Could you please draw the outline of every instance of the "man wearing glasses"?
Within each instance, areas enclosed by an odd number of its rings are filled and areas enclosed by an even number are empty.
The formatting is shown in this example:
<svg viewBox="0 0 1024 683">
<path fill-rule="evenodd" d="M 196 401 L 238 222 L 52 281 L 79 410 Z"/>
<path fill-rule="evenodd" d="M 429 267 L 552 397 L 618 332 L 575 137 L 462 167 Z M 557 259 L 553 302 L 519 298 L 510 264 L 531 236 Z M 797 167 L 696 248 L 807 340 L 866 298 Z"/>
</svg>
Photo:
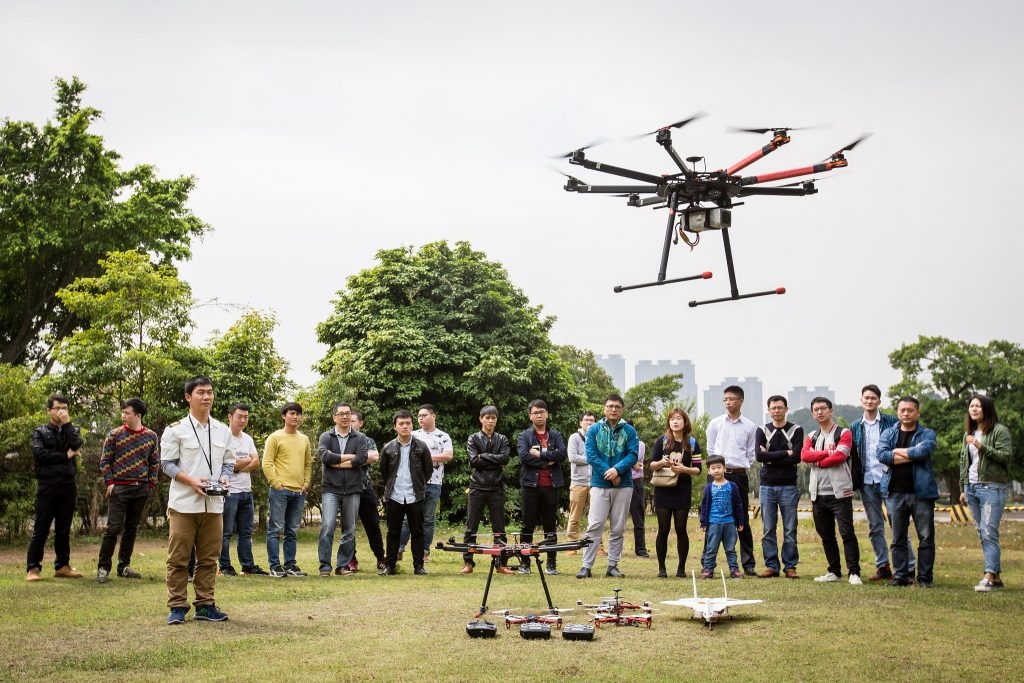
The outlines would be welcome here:
<svg viewBox="0 0 1024 683">
<path fill-rule="evenodd" d="M 564 478 L 560 464 L 568 458 L 565 443 L 559 432 L 548 428 L 548 412 L 546 402 L 537 398 L 529 403 L 528 411 L 531 427 L 520 432 L 517 441 L 517 451 L 521 464 L 520 478 L 522 499 L 522 523 L 521 542 L 532 543 L 534 530 L 539 520 L 542 524 L 546 542 L 557 542 L 557 515 L 559 496 L 558 489 L 564 485 Z M 556 552 L 548 552 L 545 574 L 557 575 Z M 529 558 L 523 557 L 518 573 L 530 574 Z"/>
<path fill-rule="evenodd" d="M 757 576 L 753 551 L 753 539 L 748 519 L 749 495 L 748 469 L 755 463 L 756 453 L 755 449 L 757 425 L 740 413 L 745 396 L 742 387 L 731 385 L 723 391 L 723 401 L 726 413 L 710 421 L 706 433 L 708 454 L 721 456 L 725 459 L 726 479 L 735 483 L 739 489 L 744 518 L 736 521 L 738 528 L 742 524 L 739 534 L 741 563 L 746 576 Z"/>
</svg>

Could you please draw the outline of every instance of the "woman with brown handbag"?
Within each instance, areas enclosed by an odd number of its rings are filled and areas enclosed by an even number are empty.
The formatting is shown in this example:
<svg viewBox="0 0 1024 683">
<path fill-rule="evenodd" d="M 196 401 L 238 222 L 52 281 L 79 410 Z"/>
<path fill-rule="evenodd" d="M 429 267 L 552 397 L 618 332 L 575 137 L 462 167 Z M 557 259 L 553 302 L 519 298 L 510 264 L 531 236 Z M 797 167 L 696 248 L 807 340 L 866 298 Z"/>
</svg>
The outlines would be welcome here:
<svg viewBox="0 0 1024 683">
<path fill-rule="evenodd" d="M 667 578 L 666 563 L 668 540 L 671 527 L 674 521 L 679 557 L 676 576 L 685 578 L 685 562 L 690 548 L 686 525 L 691 505 L 692 477 L 701 473 L 700 446 L 691 435 L 692 425 L 687 413 L 679 408 L 673 408 L 668 414 L 665 434 L 658 438 L 654 445 L 650 467 L 653 473 L 652 482 L 654 489 L 654 508 L 658 523 L 656 550 L 659 568 L 658 578 Z"/>
</svg>

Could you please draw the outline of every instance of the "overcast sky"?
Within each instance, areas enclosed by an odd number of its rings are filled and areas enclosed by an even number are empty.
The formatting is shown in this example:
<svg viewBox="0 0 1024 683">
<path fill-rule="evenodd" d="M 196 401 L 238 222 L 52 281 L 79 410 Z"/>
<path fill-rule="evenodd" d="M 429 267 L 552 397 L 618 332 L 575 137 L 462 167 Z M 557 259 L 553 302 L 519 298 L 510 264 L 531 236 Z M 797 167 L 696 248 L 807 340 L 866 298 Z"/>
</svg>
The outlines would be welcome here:
<svg viewBox="0 0 1024 683">
<path fill-rule="evenodd" d="M 0 116 L 41 122 L 52 115 L 53 77 L 77 75 L 89 85 L 84 101 L 105 112 L 98 129 L 127 164 L 153 163 L 164 176 L 192 174 L 199 180 L 191 207 L 214 228 L 181 271 L 197 297 L 274 310 L 282 322 L 275 339 L 299 383 L 316 381 L 310 366 L 325 353 L 314 335 L 347 277 L 372 264 L 377 249 L 463 239 L 505 265 L 513 281 L 556 319 L 554 341 L 638 358 L 692 358 L 701 389 L 727 375 L 761 377 L 767 395 L 798 385 L 831 385 L 840 402 L 855 402 L 862 383 L 895 383 L 887 353 L 923 333 L 976 342 L 1024 339 L 1020 302 L 1023 237 L 1014 187 L 1024 123 L 1022 5 L 1012 2 L 711 3 L 675 2 L 358 3 L 52 2 L 6 6 L 0 29 Z M 673 135 L 679 154 L 706 156 L 709 169 L 729 165 L 768 142 L 768 136 L 726 134 L 726 126 L 833 125 L 792 135 L 793 141 L 743 173 L 765 172 L 815 163 L 868 130 L 875 136 L 847 156 L 851 164 L 809 197 L 755 197 L 733 212 L 732 240 L 741 292 L 787 287 L 788 294 L 689 309 L 687 301 L 729 295 L 720 234 L 707 233 L 692 253 L 682 243 L 672 250 L 669 278 L 713 270 L 715 279 L 615 294 L 611 287 L 655 279 L 666 213 L 624 206 L 624 200 L 564 192 L 548 158 L 601 136 L 619 138 L 652 130 L 702 109 L 710 115 Z M 615 142 L 587 152 L 595 160 L 658 174 L 676 169 L 650 137 L 639 143 Z M 204 306 L 196 312 L 201 337 L 231 324 L 239 312 Z M 595 185 L 613 177 L 562 164 L 564 169 Z"/>
</svg>

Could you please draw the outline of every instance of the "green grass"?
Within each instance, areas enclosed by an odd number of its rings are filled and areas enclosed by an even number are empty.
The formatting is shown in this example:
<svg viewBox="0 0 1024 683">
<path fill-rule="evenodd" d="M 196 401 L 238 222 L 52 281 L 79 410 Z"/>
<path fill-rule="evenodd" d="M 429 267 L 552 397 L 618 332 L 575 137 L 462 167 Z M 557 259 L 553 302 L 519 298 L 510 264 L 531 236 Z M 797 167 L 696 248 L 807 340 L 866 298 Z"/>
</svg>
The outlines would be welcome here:
<svg viewBox="0 0 1024 683">
<path fill-rule="evenodd" d="M 114 578 L 106 585 L 95 584 L 96 539 L 75 540 L 72 563 L 88 577 L 78 581 L 53 579 L 50 563 L 36 585 L 24 582 L 24 546 L 0 549 L 0 679 L 166 681 L 170 679 L 270 681 L 364 680 L 679 680 L 766 681 L 807 680 L 858 681 L 1011 680 L 1024 664 L 1018 635 L 1023 604 L 1024 524 L 1004 521 L 1002 532 L 1005 591 L 978 595 L 972 590 L 982 567 L 980 548 L 973 528 L 939 524 L 936 587 L 931 590 L 812 583 L 810 578 L 825 571 L 821 547 L 809 521 L 800 522 L 801 581 L 747 579 L 728 582 L 731 596 L 763 598 L 766 603 L 736 610 L 736 618 L 707 631 L 682 608 L 666 607 L 655 616 L 653 629 L 604 627 L 593 642 L 525 641 L 502 627 L 496 640 L 471 640 L 463 628 L 479 605 L 485 577 L 483 562 L 474 575 L 460 576 L 461 556 L 435 550 L 427 578 L 412 575 L 408 555 L 401 575 L 383 578 L 367 570 L 346 578 L 221 577 L 217 583 L 217 604 L 232 616 L 227 623 L 165 626 L 164 543 L 140 538 L 133 564 L 146 578 L 137 582 Z M 556 605 L 573 606 L 578 597 L 590 602 L 621 586 L 625 598 L 659 601 L 691 594 L 690 580 L 656 580 L 656 561 L 626 556 L 620 565 L 628 577 L 619 581 L 604 578 L 600 559 L 592 581 L 574 580 L 580 557 L 559 557 L 562 575 L 548 579 Z M 536 571 L 532 576 L 495 576 L 489 606 L 539 609 L 545 604 Z M 317 570 L 315 530 L 302 530 L 297 562 L 309 572 Z M 865 525 L 857 525 L 866 575 L 871 564 Z M 692 518 L 689 568 L 699 568 L 695 558 L 700 541 Z M 697 582 L 702 593 L 719 594 L 721 582 Z M 262 538 L 254 544 L 258 561 L 266 567 Z M 362 536 L 358 543 L 365 560 L 372 559 Z M 586 616 L 574 612 L 566 621 L 584 621 Z"/>
</svg>

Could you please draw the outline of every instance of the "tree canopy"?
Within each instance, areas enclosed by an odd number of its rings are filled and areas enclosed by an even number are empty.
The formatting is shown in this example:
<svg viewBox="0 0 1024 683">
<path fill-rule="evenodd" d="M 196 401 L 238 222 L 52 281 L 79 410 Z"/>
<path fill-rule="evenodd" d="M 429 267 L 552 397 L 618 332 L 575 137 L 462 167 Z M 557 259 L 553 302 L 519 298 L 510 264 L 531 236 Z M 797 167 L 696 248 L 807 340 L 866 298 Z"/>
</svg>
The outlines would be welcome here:
<svg viewBox="0 0 1024 683">
<path fill-rule="evenodd" d="M 467 472 L 462 452 L 468 435 L 479 429 L 479 408 L 494 403 L 502 414 L 498 430 L 511 438 L 527 424 L 527 403 L 534 398 L 548 402 L 554 426 L 567 434 L 575 428 L 583 397 L 574 385 L 570 369 L 548 337 L 553 320 L 529 302 L 524 293 L 510 282 L 505 268 L 465 242 L 438 241 L 419 248 L 406 247 L 377 251 L 375 265 L 351 277 L 333 301 L 335 312 L 317 327 L 318 340 L 329 348 L 317 368 L 336 391 L 349 393 L 331 396 L 318 392 L 322 403 L 346 399 L 367 413 L 366 430 L 381 442 L 393 437 L 391 419 L 394 409 L 413 409 L 426 402 L 438 408 L 438 427 L 450 433 L 457 448 L 457 458 L 446 470 L 445 496 L 452 495 L 460 509 Z"/>
<path fill-rule="evenodd" d="M 86 85 L 77 78 L 56 80 L 56 116 L 41 127 L 32 122 L 4 120 L 0 130 L 0 362 L 29 365 L 47 373 L 52 362 L 52 345 L 74 332 L 79 321 L 55 294 L 80 277 L 93 277 L 101 272 L 97 262 L 109 252 L 134 249 L 151 254 L 162 263 L 190 257 L 189 242 L 208 228 L 185 204 L 196 183 L 193 177 L 159 178 L 153 165 L 142 164 L 126 170 L 119 169 L 120 154 L 105 147 L 104 139 L 91 130 L 101 111 L 81 104 Z"/>
</svg>

